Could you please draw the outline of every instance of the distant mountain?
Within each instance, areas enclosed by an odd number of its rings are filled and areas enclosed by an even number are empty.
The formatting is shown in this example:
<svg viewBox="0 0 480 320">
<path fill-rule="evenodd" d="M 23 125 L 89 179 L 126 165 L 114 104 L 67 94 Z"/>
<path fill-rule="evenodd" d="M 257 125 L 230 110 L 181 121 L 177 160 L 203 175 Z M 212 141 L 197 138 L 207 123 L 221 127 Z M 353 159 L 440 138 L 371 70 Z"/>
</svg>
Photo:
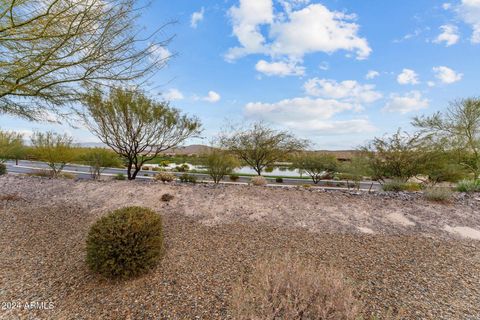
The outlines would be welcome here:
<svg viewBox="0 0 480 320">
<path fill-rule="evenodd" d="M 78 146 L 88 148 L 97 148 L 95 147 L 103 148 L 107 148 L 109 147 L 100 142 L 88 142 L 84 143 L 78 143 Z"/>
<path fill-rule="evenodd" d="M 183 146 L 170 149 L 163 153 L 163 154 L 174 155 L 198 155 L 206 152 L 214 148 L 211 148 L 213 147 L 202 145 L 190 145 L 186 146 Z"/>
</svg>

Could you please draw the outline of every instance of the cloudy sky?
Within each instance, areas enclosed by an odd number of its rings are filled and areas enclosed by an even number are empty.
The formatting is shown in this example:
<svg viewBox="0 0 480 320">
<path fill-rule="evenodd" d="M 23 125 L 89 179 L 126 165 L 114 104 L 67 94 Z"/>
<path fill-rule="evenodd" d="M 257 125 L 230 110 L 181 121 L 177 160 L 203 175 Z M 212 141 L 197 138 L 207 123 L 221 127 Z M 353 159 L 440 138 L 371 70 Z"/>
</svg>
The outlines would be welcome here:
<svg viewBox="0 0 480 320">
<path fill-rule="evenodd" d="M 148 30 L 168 21 L 177 20 L 177 24 L 165 30 L 165 36 L 177 34 L 167 51 L 161 48 L 155 53 L 162 55 L 177 54 L 162 71 L 157 74 L 148 90 L 155 98 L 172 100 L 172 105 L 190 114 L 198 116 L 203 121 L 206 140 L 217 133 L 228 123 L 244 123 L 262 119 L 277 128 L 289 129 L 300 137 L 311 139 L 319 149 L 338 149 L 353 148 L 373 137 L 393 132 L 399 127 L 409 131 L 412 116 L 444 110 L 449 101 L 459 98 L 479 95 L 480 55 L 480 0 L 459 0 L 448 2 L 426 0 L 382 1 L 332 0 L 247 0 L 203 1 L 177 0 L 173 1 L 155 1 L 142 17 L 140 23 Z M 97 141 L 87 131 L 70 127 L 26 122 L 4 116 L 0 118 L 0 127 L 27 132 L 50 129 L 71 133 L 79 143 Z"/>
</svg>

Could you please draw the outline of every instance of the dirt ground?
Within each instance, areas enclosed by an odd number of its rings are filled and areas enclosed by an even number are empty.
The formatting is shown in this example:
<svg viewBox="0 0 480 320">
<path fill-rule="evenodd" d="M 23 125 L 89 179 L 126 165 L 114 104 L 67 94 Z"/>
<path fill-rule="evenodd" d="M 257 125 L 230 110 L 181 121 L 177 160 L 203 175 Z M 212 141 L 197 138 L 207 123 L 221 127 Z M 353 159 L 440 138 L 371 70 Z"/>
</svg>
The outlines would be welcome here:
<svg viewBox="0 0 480 320">
<path fill-rule="evenodd" d="M 11 195 L 10 199 L 0 204 L 0 319 L 230 319 L 229 296 L 232 283 L 257 260 L 276 252 L 291 252 L 342 270 L 357 288 L 357 295 L 365 304 L 365 315 L 402 311 L 402 319 L 480 319 L 480 199 L 476 196 L 459 195 L 453 203 L 443 204 L 427 202 L 418 195 L 362 194 L 304 189 L 277 189 L 261 187 L 165 184 L 149 182 L 48 180 L 34 177 L 6 176 L 0 178 L 0 196 Z M 151 208 L 163 215 L 165 227 L 166 256 L 151 273 L 133 280 L 118 282 L 103 279 L 89 272 L 85 265 L 85 239 L 90 225 L 107 211 L 129 205 L 139 205 Z M 159 200 L 167 191 L 176 197 L 168 203 Z"/>
</svg>

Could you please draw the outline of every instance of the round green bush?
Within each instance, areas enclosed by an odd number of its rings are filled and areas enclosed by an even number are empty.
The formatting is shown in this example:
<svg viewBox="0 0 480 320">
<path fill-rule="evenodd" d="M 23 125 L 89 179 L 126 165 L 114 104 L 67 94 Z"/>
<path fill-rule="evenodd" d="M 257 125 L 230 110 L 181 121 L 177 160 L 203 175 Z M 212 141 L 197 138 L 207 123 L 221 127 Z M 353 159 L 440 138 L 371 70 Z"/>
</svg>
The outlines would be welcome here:
<svg viewBox="0 0 480 320">
<path fill-rule="evenodd" d="M 157 264 L 163 253 L 163 234 L 161 217 L 150 209 L 139 207 L 127 207 L 112 212 L 98 220 L 90 229 L 87 239 L 87 263 L 90 269 L 103 275 L 112 278 L 126 278 L 135 276 L 145 272 Z"/>
<path fill-rule="evenodd" d="M 3 175 L 7 173 L 6 165 L 2 163 L 0 163 L 0 175 Z"/>
</svg>

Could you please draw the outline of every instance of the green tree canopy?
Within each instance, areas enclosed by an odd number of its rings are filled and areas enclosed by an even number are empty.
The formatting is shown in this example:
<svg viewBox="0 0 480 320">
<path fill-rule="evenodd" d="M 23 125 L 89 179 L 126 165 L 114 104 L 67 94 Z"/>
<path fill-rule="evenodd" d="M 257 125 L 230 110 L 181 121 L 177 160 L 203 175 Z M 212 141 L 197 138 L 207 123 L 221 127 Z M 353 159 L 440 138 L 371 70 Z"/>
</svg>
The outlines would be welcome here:
<svg viewBox="0 0 480 320">
<path fill-rule="evenodd" d="M 423 168 L 424 154 L 424 141 L 419 134 L 411 135 L 407 133 L 402 133 L 399 129 L 396 133 L 390 136 L 380 137 L 376 138 L 366 146 L 360 149 L 367 158 L 371 170 L 372 178 L 379 181 L 383 181 L 388 178 L 405 181 L 421 173 Z"/>
<path fill-rule="evenodd" d="M 141 8 L 137 5 L 138 0 L 0 0 L 0 113 L 6 113 L 32 119 L 43 119 L 49 111 L 59 112 L 62 106 L 78 100 L 84 89 L 96 85 L 111 85 L 115 83 L 142 79 L 164 65 L 168 58 L 156 53 L 169 43 L 169 39 L 162 41 L 156 40 L 158 31 L 151 34 L 146 34 L 138 28 L 138 19 Z"/>
<path fill-rule="evenodd" d="M 414 118 L 413 123 L 415 127 L 419 128 L 421 133 L 430 137 L 445 148 L 451 150 L 461 150 L 464 154 L 462 157 L 461 162 L 476 178 L 480 176 L 480 98 L 469 98 L 455 101 L 451 103 L 445 112 L 438 112 L 433 115 L 428 117 L 424 116 Z"/>
<path fill-rule="evenodd" d="M 158 102 L 148 98 L 142 91 L 113 88 L 106 94 L 99 90 L 94 90 L 91 94 L 86 96 L 84 100 L 85 111 L 83 115 L 86 124 L 98 138 L 126 161 L 128 172 L 128 179 L 135 179 L 143 164 L 155 158 L 161 153 L 179 145 L 187 139 L 200 133 L 201 124 L 197 118 L 183 115 L 177 110 L 171 107 L 165 102 Z"/>
<path fill-rule="evenodd" d="M 19 159 L 25 155 L 25 148 L 23 139 L 23 135 L 19 133 L 11 131 L 6 131 L 0 130 L 0 162 L 4 162 L 6 160 L 12 159 L 16 160 L 17 164 Z"/>
<path fill-rule="evenodd" d="M 223 150 L 213 148 L 203 155 L 204 159 L 204 164 L 206 167 L 208 173 L 215 183 L 217 184 L 226 176 L 232 173 L 234 169 L 240 166 L 239 162 L 234 156 Z"/>
<path fill-rule="evenodd" d="M 243 161 L 249 165 L 259 176 L 266 167 L 271 167 L 277 162 L 283 160 L 290 154 L 303 150 L 308 146 L 308 142 L 297 138 L 287 131 L 278 131 L 271 128 L 262 122 L 258 122 L 249 127 L 237 129 L 233 128 L 230 132 L 221 134 L 219 141 L 220 146 L 230 151 L 236 155 Z"/>
<path fill-rule="evenodd" d="M 73 139 L 69 136 L 65 134 L 58 134 L 50 131 L 45 133 L 39 132 L 35 132 L 31 138 L 31 143 L 34 149 L 33 150 L 34 155 L 38 158 L 38 160 L 46 162 L 52 171 L 52 176 L 56 178 L 60 175 L 66 164 L 74 160 L 75 158 L 75 153 L 73 143 Z"/>
<path fill-rule="evenodd" d="M 321 179 L 336 172 L 338 165 L 337 158 L 333 155 L 324 153 L 310 152 L 299 154 L 295 157 L 293 163 L 293 167 L 307 173 L 311 178 L 314 184 L 318 184 Z"/>
</svg>

